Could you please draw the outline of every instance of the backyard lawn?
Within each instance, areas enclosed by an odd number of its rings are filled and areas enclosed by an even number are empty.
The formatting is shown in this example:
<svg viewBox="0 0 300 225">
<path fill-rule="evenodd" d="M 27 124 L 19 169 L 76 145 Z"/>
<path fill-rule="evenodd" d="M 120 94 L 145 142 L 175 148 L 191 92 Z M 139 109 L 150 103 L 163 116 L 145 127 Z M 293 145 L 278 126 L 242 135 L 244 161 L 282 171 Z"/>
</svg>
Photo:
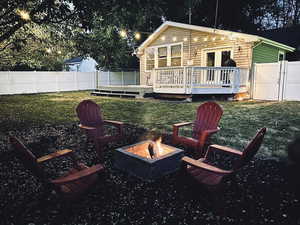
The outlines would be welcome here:
<svg viewBox="0 0 300 225">
<path fill-rule="evenodd" d="M 38 200 L 42 191 L 42 186 L 19 162 L 14 156 L 8 144 L 7 135 L 12 134 L 19 137 L 38 155 L 44 155 L 58 148 L 70 148 L 75 150 L 79 158 L 89 165 L 97 164 L 98 158 L 92 145 L 85 146 L 85 136 L 77 127 L 78 119 L 74 110 L 82 99 L 91 99 L 100 104 L 105 119 L 122 121 L 126 123 L 126 138 L 118 143 L 109 144 L 106 148 L 104 162 L 106 170 L 104 177 L 87 196 L 73 206 L 71 216 L 64 220 L 65 224 L 244 224 L 300 224 L 299 209 L 299 197 L 287 177 L 288 166 L 286 148 L 291 141 L 300 136 L 300 102 L 245 101 L 241 102 L 218 101 L 224 111 L 220 124 L 221 129 L 212 139 L 213 143 L 231 146 L 241 150 L 260 127 L 267 127 L 267 132 L 262 146 L 254 161 L 237 175 L 238 187 L 233 187 L 230 182 L 226 184 L 224 199 L 225 214 L 220 215 L 205 204 L 205 192 L 179 179 L 176 173 L 169 175 L 151 183 L 147 183 L 117 170 L 113 166 L 112 152 L 116 147 L 133 143 L 151 130 L 172 134 L 172 124 L 187 121 L 191 121 L 195 118 L 196 109 L 203 101 L 190 103 L 152 99 L 127 99 L 91 96 L 89 92 L 66 92 L 32 95 L 0 96 L 0 217 L 4 224 L 45 224 L 62 223 L 59 219 L 62 206 L 57 204 L 53 195 L 50 199 Z M 70 162 L 57 160 L 49 166 L 49 171 L 55 172 L 68 166 Z"/>
</svg>

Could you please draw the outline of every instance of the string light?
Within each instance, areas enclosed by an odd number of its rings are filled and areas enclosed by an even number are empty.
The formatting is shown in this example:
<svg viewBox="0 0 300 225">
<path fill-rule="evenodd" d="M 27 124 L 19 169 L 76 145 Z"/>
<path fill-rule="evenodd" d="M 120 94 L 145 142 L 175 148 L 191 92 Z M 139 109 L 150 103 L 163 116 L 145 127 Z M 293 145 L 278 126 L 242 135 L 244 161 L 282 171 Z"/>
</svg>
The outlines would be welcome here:
<svg viewBox="0 0 300 225">
<path fill-rule="evenodd" d="M 127 33 L 126 30 L 122 29 L 122 31 L 121 29 L 119 33 L 122 38 L 126 38 L 127 37 Z"/>
<path fill-rule="evenodd" d="M 18 9 L 16 12 L 23 20 L 30 20 L 30 16 L 28 12 L 27 11 Z"/>
<path fill-rule="evenodd" d="M 46 51 L 47 53 L 51 53 L 51 49 L 49 48 L 47 48 Z"/>
<path fill-rule="evenodd" d="M 141 38 L 141 34 L 138 32 L 135 33 L 135 38 L 136 40 L 140 40 Z"/>
<path fill-rule="evenodd" d="M 59 50 L 56 52 L 59 54 L 63 53 Z"/>
</svg>

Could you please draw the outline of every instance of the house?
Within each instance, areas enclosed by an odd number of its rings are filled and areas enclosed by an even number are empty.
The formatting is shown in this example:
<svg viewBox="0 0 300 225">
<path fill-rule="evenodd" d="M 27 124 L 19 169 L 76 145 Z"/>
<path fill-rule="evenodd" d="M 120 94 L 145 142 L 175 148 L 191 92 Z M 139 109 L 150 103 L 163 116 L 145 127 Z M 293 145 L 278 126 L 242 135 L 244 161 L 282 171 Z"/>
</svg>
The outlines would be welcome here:
<svg viewBox="0 0 300 225">
<path fill-rule="evenodd" d="M 288 52 L 286 59 L 289 61 L 300 61 L 300 25 L 293 25 L 295 26 L 283 27 L 285 28 L 274 29 L 258 32 L 257 34 L 263 37 L 268 38 L 281 43 L 294 47 L 296 50 L 293 52 Z"/>
<path fill-rule="evenodd" d="M 246 93 L 249 89 L 249 75 L 253 64 L 257 63 L 276 62 L 285 58 L 286 53 L 294 51 L 293 47 L 260 36 L 211 28 L 168 21 L 166 21 L 137 48 L 137 55 L 140 60 L 140 81 L 141 85 L 153 86 L 154 93 L 161 93 L 190 95 L 197 94 L 235 94 Z M 236 67 L 230 67 L 226 66 L 226 60 L 232 59 L 236 62 Z"/>
<path fill-rule="evenodd" d="M 89 57 L 86 58 L 82 57 L 77 57 L 64 61 L 64 67 L 66 71 L 70 71 L 87 72 L 93 72 L 97 70 L 96 67 L 98 64 L 93 58 Z"/>
</svg>

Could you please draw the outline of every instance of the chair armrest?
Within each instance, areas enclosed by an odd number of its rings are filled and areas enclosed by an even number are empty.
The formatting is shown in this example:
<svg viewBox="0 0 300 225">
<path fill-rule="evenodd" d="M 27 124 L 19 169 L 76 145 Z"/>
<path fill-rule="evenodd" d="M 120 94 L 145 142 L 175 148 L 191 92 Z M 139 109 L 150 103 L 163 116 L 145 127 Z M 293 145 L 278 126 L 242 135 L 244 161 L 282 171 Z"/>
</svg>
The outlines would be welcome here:
<svg viewBox="0 0 300 225">
<path fill-rule="evenodd" d="M 37 163 L 42 163 L 55 158 L 69 155 L 69 154 L 73 153 L 73 151 L 69 149 L 63 149 L 65 150 L 60 150 L 50 154 L 44 156 L 37 159 Z"/>
<path fill-rule="evenodd" d="M 79 124 L 78 126 L 83 129 L 92 130 L 96 129 L 96 127 L 87 126 L 85 125 Z"/>
<path fill-rule="evenodd" d="M 183 122 L 181 123 L 173 124 L 173 127 L 180 127 L 189 125 L 193 123 L 194 122 Z"/>
<path fill-rule="evenodd" d="M 181 123 L 173 124 L 173 137 L 179 136 L 179 128 L 183 126 L 191 125 L 193 123 L 191 122 L 183 122 Z"/>
<path fill-rule="evenodd" d="M 124 123 L 119 121 L 108 120 L 104 120 L 104 124 L 105 123 L 111 124 L 116 126 L 120 126 L 124 125 Z"/>
<path fill-rule="evenodd" d="M 104 167 L 100 164 L 98 164 L 93 166 L 79 171 L 73 174 L 69 175 L 65 177 L 60 178 L 53 180 L 51 180 L 51 183 L 60 185 L 68 183 L 73 182 L 86 177 L 94 174 L 104 169 Z"/>
<path fill-rule="evenodd" d="M 217 133 L 220 129 L 218 126 L 216 129 L 204 130 L 203 133 L 208 136 L 213 135 L 211 134 Z"/>
<path fill-rule="evenodd" d="M 186 156 L 182 158 L 182 161 L 187 164 L 190 165 L 194 166 L 198 168 L 203 169 L 207 171 L 208 171 L 221 174 L 229 174 L 233 172 L 232 170 L 225 170 L 218 168 L 214 166 L 212 166 L 199 160 L 191 159 L 193 158 L 187 157 Z"/>
<path fill-rule="evenodd" d="M 241 156 L 243 153 L 241 151 L 225 146 L 224 146 L 213 144 L 214 145 L 210 145 L 207 152 L 209 151 L 213 151 L 217 150 L 222 151 L 227 153 L 236 155 Z"/>
</svg>

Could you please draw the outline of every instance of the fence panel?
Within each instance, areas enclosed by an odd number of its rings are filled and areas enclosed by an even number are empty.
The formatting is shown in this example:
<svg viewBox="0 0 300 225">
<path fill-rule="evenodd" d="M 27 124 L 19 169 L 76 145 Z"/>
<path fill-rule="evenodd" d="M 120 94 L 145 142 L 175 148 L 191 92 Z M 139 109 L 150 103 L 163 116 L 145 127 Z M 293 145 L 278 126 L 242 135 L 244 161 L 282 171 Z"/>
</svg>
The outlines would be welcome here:
<svg viewBox="0 0 300 225">
<path fill-rule="evenodd" d="M 280 65 L 277 63 L 264 63 L 260 64 L 255 64 L 255 73 L 254 77 L 253 94 L 253 98 L 259 100 L 278 100 L 279 98 L 279 84 L 278 82 L 280 78 Z"/>
<path fill-rule="evenodd" d="M 300 61 L 296 61 L 298 62 L 288 62 L 287 67 L 286 74 L 286 78 L 284 81 L 284 94 L 283 96 L 284 100 L 300 100 L 300 73 L 299 75 L 300 67 Z"/>
<path fill-rule="evenodd" d="M 135 71 L 98 71 L 97 76 L 98 76 L 97 81 L 98 79 L 98 86 L 118 86 L 135 85 L 139 85 L 139 72 Z"/>
<path fill-rule="evenodd" d="M 14 71 L 12 72 L 8 71 L 0 72 L 0 95 L 7 94 L 12 94 L 41 93 L 48 92 L 65 91 L 88 90 L 95 89 L 96 86 L 95 81 L 95 72 L 56 72 L 48 71 L 50 72 L 20 71 Z"/>
</svg>

